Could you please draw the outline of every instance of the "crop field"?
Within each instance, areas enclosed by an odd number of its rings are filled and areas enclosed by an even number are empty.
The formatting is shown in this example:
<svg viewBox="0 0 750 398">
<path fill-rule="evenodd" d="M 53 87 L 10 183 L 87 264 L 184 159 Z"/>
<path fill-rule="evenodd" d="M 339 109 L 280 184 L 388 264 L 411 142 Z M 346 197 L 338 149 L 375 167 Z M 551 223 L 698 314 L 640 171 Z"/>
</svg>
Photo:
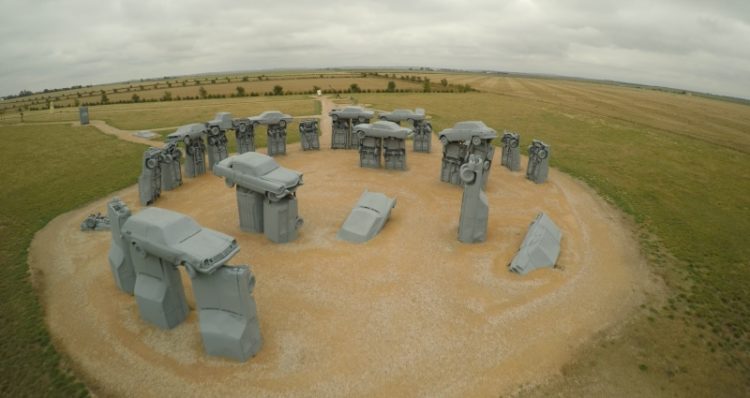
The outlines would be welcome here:
<svg viewBox="0 0 750 398">
<path fill-rule="evenodd" d="M 750 172 L 750 106 L 695 96 L 578 81 L 485 75 L 422 73 L 434 83 L 469 84 L 477 93 L 385 93 L 351 94 L 358 103 L 382 110 L 423 107 L 431 117 L 436 132 L 462 120 L 481 120 L 500 132 L 505 129 L 520 132 L 524 149 L 534 137 L 552 145 L 551 165 L 584 181 L 631 218 L 634 231 L 653 272 L 666 285 L 663 294 L 652 298 L 629 323 L 588 343 L 559 378 L 546 385 L 527 389 L 526 395 L 614 396 L 743 396 L 750 391 L 750 300 L 746 291 L 750 283 Z M 70 375 L 64 359 L 56 353 L 43 326 L 42 309 L 27 278 L 26 249 L 35 231 L 59 214 L 135 182 L 143 146 L 127 143 L 97 132 L 94 128 L 45 123 L 78 120 L 75 107 L 46 111 L 26 112 L 23 124 L 14 112 L 0 116 L 0 133 L 5 144 L 0 150 L 3 165 L 0 224 L 4 234 L 0 275 L 0 362 L 10 373 L 0 386 L 0 396 L 85 394 L 85 389 Z M 91 117 L 125 130 L 162 129 L 211 119 L 216 111 L 229 111 L 239 118 L 275 108 L 298 117 L 320 113 L 320 103 L 308 96 L 264 96 L 252 97 L 90 106 Z M 248 91 L 270 91 L 276 83 L 291 91 L 310 90 L 328 79 L 345 89 L 356 80 L 361 88 L 384 89 L 387 78 L 334 77 L 303 74 L 242 83 Z M 189 80 L 187 87 L 158 88 L 152 93 L 158 97 L 168 88 L 174 95 L 197 95 L 198 86 Z M 232 94 L 238 82 L 204 86 L 211 93 Z M 296 122 L 288 127 L 289 142 L 299 141 Z M 397 87 L 422 85 L 396 80 Z M 262 147 L 266 132 L 255 133 Z"/>
</svg>

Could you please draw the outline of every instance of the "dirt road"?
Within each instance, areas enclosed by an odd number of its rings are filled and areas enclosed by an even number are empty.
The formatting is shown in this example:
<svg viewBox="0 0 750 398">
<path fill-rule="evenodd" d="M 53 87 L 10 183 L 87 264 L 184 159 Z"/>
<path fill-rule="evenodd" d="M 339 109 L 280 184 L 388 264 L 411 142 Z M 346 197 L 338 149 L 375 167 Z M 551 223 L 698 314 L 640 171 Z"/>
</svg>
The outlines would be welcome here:
<svg viewBox="0 0 750 398">
<path fill-rule="evenodd" d="M 357 151 L 330 150 L 330 120 L 323 116 L 321 151 L 302 152 L 297 144 L 289 147 L 289 155 L 277 158 L 281 165 L 304 172 L 305 184 L 298 192 L 300 215 L 306 220 L 296 242 L 276 246 L 261 236 L 239 231 L 234 191 L 212 174 L 186 180 L 184 186 L 164 194 L 155 205 L 188 214 L 201 224 L 236 237 L 242 249 L 231 263 L 251 265 L 257 278 L 256 297 L 264 344 L 259 354 L 244 364 L 204 355 L 195 311 L 179 326 L 165 332 L 140 321 L 134 298 L 116 289 L 107 263 L 110 234 L 79 232 L 78 225 L 89 212 L 104 211 L 108 197 L 57 218 L 37 234 L 31 247 L 30 264 L 45 304 L 49 331 L 97 393 L 127 396 L 496 396 L 558 373 L 579 346 L 596 333 L 623 321 L 644 299 L 644 291 L 652 288 L 638 246 L 618 214 L 583 184 L 553 169 L 548 184 L 537 185 L 501 167 L 496 156 L 487 188 L 490 210 L 488 240 L 481 244 L 462 244 L 456 240 L 462 189 L 439 181 L 441 147 L 435 138 L 432 154 L 408 153 L 408 172 L 359 169 Z M 546 211 L 564 232 L 559 269 L 542 269 L 525 276 L 509 273 L 506 267 L 524 237 L 529 222 L 540 211 Z M 364 189 L 397 196 L 397 205 L 383 231 L 373 241 L 358 245 L 336 240 L 336 232 Z M 138 212 L 136 186 L 116 194 Z M 193 305 L 189 278 L 183 273 L 187 296 Z M 326 99 L 322 107 L 325 116 L 333 104 Z"/>
</svg>

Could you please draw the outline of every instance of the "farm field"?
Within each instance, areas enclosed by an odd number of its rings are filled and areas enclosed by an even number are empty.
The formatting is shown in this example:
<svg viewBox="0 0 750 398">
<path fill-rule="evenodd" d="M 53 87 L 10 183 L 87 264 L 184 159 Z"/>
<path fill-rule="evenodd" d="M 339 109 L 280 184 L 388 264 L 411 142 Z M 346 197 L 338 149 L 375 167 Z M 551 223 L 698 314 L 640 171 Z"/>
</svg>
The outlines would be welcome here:
<svg viewBox="0 0 750 398">
<path fill-rule="evenodd" d="M 750 303 L 746 288 L 750 283 L 750 246 L 746 244 L 750 228 L 750 106 L 693 96 L 575 81 L 477 75 L 421 74 L 435 83 L 444 78 L 451 84 L 468 84 L 480 92 L 462 93 L 352 94 L 358 102 L 383 110 L 423 107 L 431 117 L 436 132 L 461 120 L 481 120 L 500 132 L 505 129 L 521 132 L 524 149 L 534 137 L 552 144 L 552 166 L 583 180 L 633 219 L 633 226 L 653 272 L 666 282 L 664 294 L 655 296 L 632 320 L 588 343 L 576 361 L 563 369 L 560 377 L 545 385 L 525 388 L 522 395 L 618 395 L 741 396 L 750 390 Z M 0 385 L 0 395 L 35 395 L 44 390 L 67 396 L 84 391 L 62 369 L 42 325 L 41 309 L 26 278 L 25 251 L 33 233 L 56 215 L 133 183 L 143 147 L 114 140 L 89 128 L 74 128 L 59 124 L 42 125 L 33 123 L 77 120 L 77 110 L 69 109 L 26 113 L 24 124 L 7 115 L 1 121 L 3 169 L 20 171 L 3 175 L 2 228 L 14 239 L 4 240 L 2 280 L 1 360 L 13 371 L 14 385 Z M 164 128 L 210 119 L 217 110 L 244 116 L 272 108 L 303 117 L 320 111 L 314 99 L 301 96 L 276 96 L 114 105 L 91 107 L 91 117 L 125 130 Z M 44 172 L 31 181 L 21 170 L 45 148 L 50 148 Z M 75 189 L 46 190 L 46 183 Z M 296 132 L 296 124 L 289 127 L 291 142 Z M 49 140 L 52 145 L 38 146 L 39 139 Z M 373 79 L 383 88 L 387 79 Z M 28 315 L 24 321 L 15 320 L 18 315 Z M 337 79 L 346 88 L 348 79 Z"/>
</svg>

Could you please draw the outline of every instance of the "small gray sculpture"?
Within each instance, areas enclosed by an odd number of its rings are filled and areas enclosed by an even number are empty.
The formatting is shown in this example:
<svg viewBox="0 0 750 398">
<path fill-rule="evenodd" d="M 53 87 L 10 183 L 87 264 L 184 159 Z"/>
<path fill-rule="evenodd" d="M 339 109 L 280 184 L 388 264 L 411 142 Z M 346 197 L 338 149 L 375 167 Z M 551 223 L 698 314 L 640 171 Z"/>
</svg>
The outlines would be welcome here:
<svg viewBox="0 0 750 398">
<path fill-rule="evenodd" d="M 100 213 L 93 213 L 87 216 L 80 226 L 81 231 L 101 231 L 110 230 L 110 223 L 109 218 L 105 216 Z"/>
<path fill-rule="evenodd" d="M 432 129 L 432 124 L 424 120 L 420 121 L 416 120 L 413 123 L 414 128 L 413 147 L 413 152 L 431 153 Z"/>
<path fill-rule="evenodd" d="M 410 129 L 402 127 L 393 122 L 380 120 L 372 124 L 359 124 L 354 127 L 359 138 L 360 162 L 361 167 L 379 168 L 381 163 L 380 160 L 380 153 L 383 152 L 385 160 L 385 165 L 386 169 L 406 170 L 406 157 L 405 140 L 412 132 Z"/>
<path fill-rule="evenodd" d="M 270 157 L 259 153 L 249 152 L 244 154 L 232 156 L 217 164 L 213 171 L 217 176 L 225 177 L 227 186 L 232 187 L 237 186 L 237 198 L 241 230 L 249 232 L 263 233 L 272 241 L 278 243 L 284 243 L 292 241 L 297 238 L 297 230 L 302 224 L 302 219 L 298 217 L 298 211 L 296 195 L 296 189 L 303 184 L 301 173 L 281 167 Z"/>
<path fill-rule="evenodd" d="M 185 162 L 185 174 L 189 179 L 205 173 L 206 169 L 205 151 L 206 149 L 202 136 L 205 130 L 205 124 L 194 123 L 182 126 L 174 133 L 167 136 L 167 141 L 173 143 L 182 142 L 185 146 L 186 159 Z"/>
<path fill-rule="evenodd" d="M 164 329 L 170 329 L 181 323 L 189 312 L 180 275 L 176 266 L 184 265 L 193 282 L 204 347 L 209 355 L 219 355 L 242 361 L 257 353 L 262 343 L 252 291 L 254 286 L 254 278 L 247 266 L 227 267 L 226 263 L 240 250 L 235 239 L 229 236 L 200 226 L 192 219 L 179 213 L 157 208 L 148 208 L 132 216 L 126 206 L 116 198 L 110 202 L 109 208 L 111 216 L 117 216 L 117 229 L 113 229 L 113 242 L 110 252 L 110 260 L 118 287 L 126 292 L 130 286 L 122 283 L 125 279 L 119 277 L 123 270 L 133 270 L 135 275 L 134 287 L 128 291 L 135 295 L 141 318 L 150 323 Z"/>
<path fill-rule="evenodd" d="M 115 197 L 107 204 L 107 212 L 110 223 L 112 234 L 112 239 L 108 259 L 115 283 L 120 290 L 132 295 L 134 291 L 136 277 L 132 261 L 130 257 L 129 244 L 126 238 L 122 233 L 122 226 L 131 215 L 130 209 L 119 198 Z"/>
<path fill-rule="evenodd" d="M 142 164 L 142 171 L 138 179 L 140 205 L 145 206 L 154 203 L 161 193 L 161 173 L 160 160 L 162 156 L 162 150 L 154 147 L 150 147 L 144 152 Z"/>
<path fill-rule="evenodd" d="M 509 265 L 510 271 L 523 275 L 538 268 L 547 267 L 553 267 L 556 263 L 559 256 L 562 233 L 556 225 L 546 214 L 542 212 L 537 215 L 530 225 L 526 235 L 517 254 L 514 257 Z"/>
<path fill-rule="evenodd" d="M 551 147 L 543 142 L 535 139 L 529 147 L 529 159 L 526 174 L 527 178 L 538 184 L 546 181 L 548 176 L 549 162 L 549 156 L 551 152 Z"/>
<path fill-rule="evenodd" d="M 286 130 L 287 124 L 293 120 L 292 116 L 278 111 L 266 111 L 259 115 L 247 118 L 254 130 L 259 124 L 267 125 L 267 149 L 269 157 L 282 154 L 286 154 Z"/>
<path fill-rule="evenodd" d="M 396 198 L 392 199 L 381 193 L 371 192 L 365 191 L 362 195 L 353 209 L 348 216 L 338 233 L 337 237 L 344 240 L 355 243 L 363 243 L 375 237 L 383 227 L 396 203 Z"/>
<path fill-rule="evenodd" d="M 182 154 L 175 142 L 168 142 L 162 149 L 161 155 L 159 160 L 160 164 L 161 182 L 161 189 L 165 191 L 172 190 L 182 185 L 182 175 L 180 161 Z"/>
<path fill-rule="evenodd" d="M 231 114 L 227 112 L 220 112 L 216 114 L 214 119 L 206 123 L 205 130 L 207 136 L 208 152 L 208 167 L 210 171 L 213 166 L 220 161 L 228 157 L 228 150 L 227 146 L 228 142 L 226 135 L 226 131 L 233 127 Z"/>
<path fill-rule="evenodd" d="M 254 137 L 254 125 L 246 118 L 244 119 L 236 119 L 233 123 L 236 138 L 237 148 L 237 152 L 240 154 L 248 152 L 254 152 L 256 149 Z"/>
<path fill-rule="evenodd" d="M 333 109 L 329 114 L 333 123 L 332 139 L 331 144 L 333 149 L 355 149 L 359 148 L 359 139 L 352 127 L 357 124 L 369 123 L 374 116 L 374 111 L 358 106 L 346 106 L 348 107 Z"/>
<path fill-rule="evenodd" d="M 487 197 L 483 189 L 481 182 L 483 181 L 482 176 L 490 167 L 490 162 L 477 155 L 471 154 L 469 157 L 469 161 L 460 167 L 460 177 L 464 184 L 459 225 L 458 237 L 459 241 L 466 243 L 473 243 L 482 242 L 486 240 L 489 210 Z"/>
<path fill-rule="evenodd" d="M 83 125 L 88 125 L 89 123 L 89 111 L 87 106 L 82 106 L 80 107 L 79 108 L 79 114 L 80 124 Z"/>
<path fill-rule="evenodd" d="M 287 137 L 286 129 L 279 124 L 275 124 L 273 125 L 269 125 L 267 129 L 267 152 L 269 156 L 283 155 L 286 154 L 286 135 Z"/>
<path fill-rule="evenodd" d="M 319 150 L 320 146 L 318 132 L 318 121 L 315 119 L 308 119 L 300 122 L 299 127 L 300 137 L 303 151 L 312 150 Z"/>
<path fill-rule="evenodd" d="M 496 131 L 490 128 L 480 121 L 465 121 L 456 123 L 454 127 L 446 129 L 439 133 L 439 138 L 443 146 L 443 157 L 441 173 L 441 181 L 447 182 L 457 185 L 462 185 L 461 178 L 457 175 L 460 171 L 460 166 L 468 161 L 468 156 L 472 154 L 476 155 L 485 160 L 491 162 L 494 155 L 494 147 L 491 142 L 497 137 Z M 490 170 L 488 169 L 483 174 L 481 183 L 483 188 L 486 184 Z"/>
<path fill-rule="evenodd" d="M 520 171 L 520 136 L 517 132 L 504 132 L 501 140 L 503 145 L 501 160 L 501 165 L 506 167 L 511 171 Z"/>
</svg>

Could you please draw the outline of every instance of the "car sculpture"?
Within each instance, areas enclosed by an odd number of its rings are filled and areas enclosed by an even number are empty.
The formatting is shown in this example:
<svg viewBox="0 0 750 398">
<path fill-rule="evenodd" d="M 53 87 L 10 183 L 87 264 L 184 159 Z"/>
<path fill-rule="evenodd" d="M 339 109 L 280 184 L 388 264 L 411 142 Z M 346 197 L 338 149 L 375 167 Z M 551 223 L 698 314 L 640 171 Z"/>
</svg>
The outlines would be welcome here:
<svg viewBox="0 0 750 398">
<path fill-rule="evenodd" d="M 206 128 L 213 131 L 216 135 L 220 131 L 218 130 L 225 131 L 233 128 L 233 119 L 231 113 L 227 112 L 220 112 L 215 115 L 213 120 L 206 122 Z"/>
<path fill-rule="evenodd" d="M 378 121 L 371 124 L 359 124 L 354 126 L 354 128 L 361 140 L 366 136 L 381 138 L 391 138 L 406 139 L 412 132 L 412 130 L 408 128 L 402 127 L 395 123 L 390 121 Z"/>
<path fill-rule="evenodd" d="M 348 107 L 333 109 L 328 115 L 335 121 L 339 119 L 348 119 L 357 120 L 361 122 L 368 120 L 373 118 L 374 112 L 359 106 L 346 106 Z"/>
<path fill-rule="evenodd" d="M 392 209 L 396 207 L 396 198 L 390 198 L 381 193 L 371 192 L 365 191 L 360 198 L 357 203 L 348 216 L 337 235 L 338 238 L 351 242 L 358 243 L 366 242 L 376 236 L 380 231 L 389 217 Z"/>
<path fill-rule="evenodd" d="M 484 139 L 493 139 L 497 137 L 497 132 L 480 121 L 465 121 L 457 123 L 451 128 L 446 129 L 439 133 L 439 138 L 442 144 L 446 146 L 449 142 L 470 141 L 474 145 L 480 145 Z"/>
<path fill-rule="evenodd" d="M 179 141 L 183 141 L 187 147 L 190 145 L 191 141 L 195 140 L 202 139 L 202 135 L 205 131 L 206 128 L 204 124 L 196 123 L 180 126 L 175 132 L 167 136 L 167 141 L 175 143 Z"/>
<path fill-rule="evenodd" d="M 414 111 L 407 109 L 395 109 L 394 111 L 382 113 L 379 115 L 379 119 L 386 120 L 398 123 L 402 121 L 407 121 L 411 123 L 425 119 L 425 113 L 424 109 L 418 108 Z"/>
<path fill-rule="evenodd" d="M 297 187 L 303 184 L 302 173 L 279 166 L 274 159 L 264 154 L 253 152 L 249 152 L 244 154 L 227 158 L 214 166 L 214 174 L 226 178 L 225 182 L 230 188 L 237 184 L 248 189 L 258 192 L 265 192 L 266 197 L 272 201 L 278 201 L 294 193 Z"/>
<path fill-rule="evenodd" d="M 167 210 L 155 208 L 147 208 L 127 220 L 123 226 L 123 236 L 127 236 L 131 243 L 138 246 L 144 251 L 176 265 L 184 264 L 191 276 L 195 276 L 196 272 L 205 273 L 211 273 L 216 269 L 224 264 L 239 251 L 239 247 L 235 239 L 220 232 L 201 227 L 191 218 L 182 214 Z"/>
<path fill-rule="evenodd" d="M 292 115 L 285 114 L 279 111 L 266 111 L 256 116 L 248 117 L 247 119 L 251 124 L 255 126 L 260 124 L 269 125 L 273 125 L 277 124 L 284 128 L 286 127 L 287 123 L 291 122 L 293 119 Z"/>
</svg>

